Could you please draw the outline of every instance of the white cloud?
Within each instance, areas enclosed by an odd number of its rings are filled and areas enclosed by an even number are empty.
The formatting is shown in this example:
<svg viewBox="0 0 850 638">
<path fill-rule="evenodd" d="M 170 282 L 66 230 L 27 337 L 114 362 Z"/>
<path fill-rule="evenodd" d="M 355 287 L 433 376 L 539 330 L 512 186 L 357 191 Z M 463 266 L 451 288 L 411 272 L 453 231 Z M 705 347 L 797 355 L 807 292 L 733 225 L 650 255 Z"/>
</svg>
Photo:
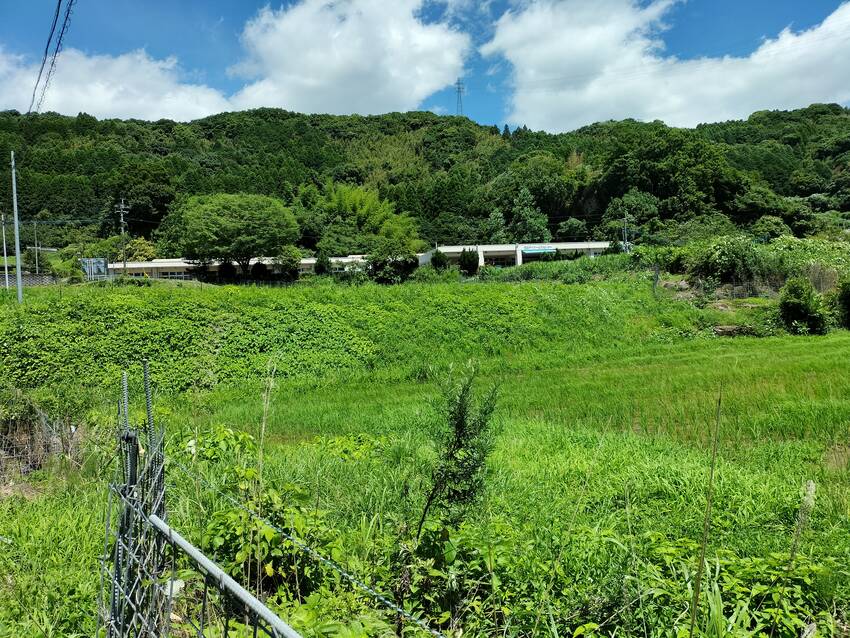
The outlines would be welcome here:
<svg viewBox="0 0 850 638">
<path fill-rule="evenodd" d="M 645 6 L 634 0 L 560 0 L 533 0 L 520 9 L 508 11 L 497 21 L 493 38 L 480 49 L 483 56 L 503 56 L 512 64 L 514 89 L 509 118 L 510 122 L 553 131 L 567 130 L 596 121 L 630 117 L 647 120 L 660 119 L 672 125 L 691 126 L 700 122 L 739 118 L 759 109 L 796 108 L 815 102 L 850 102 L 850 3 L 841 4 L 823 23 L 800 33 L 787 28 L 774 38 L 766 40 L 748 57 L 723 57 L 683 60 L 665 54 L 659 34 L 665 27 L 662 21 L 675 0 L 657 0 Z"/>
<path fill-rule="evenodd" d="M 131 117 L 145 119 L 171 118 L 177 120 L 189 120 L 229 109 L 228 100 L 219 92 L 206 86 L 182 82 L 176 59 L 155 60 L 142 50 L 115 56 L 101 55 L 89 56 L 75 49 L 66 49 L 58 60 L 55 74 L 48 89 L 42 110 L 73 114 L 84 112 L 100 117 Z M 13 108 L 23 112 L 27 110 L 38 69 L 36 64 L 27 64 L 21 57 L 7 54 L 0 50 L 0 108 Z"/>
<path fill-rule="evenodd" d="M 418 16 L 424 0 L 395 0 L 389 3 L 370 0 L 304 0 L 298 4 L 278 10 L 264 9 L 246 25 L 241 39 L 250 57 L 234 69 L 258 78 L 232 97 L 237 107 L 277 106 L 297 111 L 364 114 L 413 109 L 431 94 L 449 85 L 462 73 L 464 60 L 470 46 L 469 36 L 441 23 L 426 24 Z"/>
<path fill-rule="evenodd" d="M 73 115 L 80 111 L 103 117 L 188 120 L 227 110 L 267 106 L 307 112 L 350 113 L 376 113 L 417 108 L 429 95 L 450 85 L 463 71 L 464 60 L 470 49 L 470 37 L 443 23 L 426 23 L 419 17 L 425 0 L 306 0 L 277 11 L 265 8 L 246 24 L 241 38 L 248 57 L 233 70 L 247 76 L 247 84 L 232 97 L 206 85 L 188 82 L 175 57 L 157 60 L 141 50 L 118 55 L 89 55 L 71 48 L 62 53 L 43 108 Z M 36 63 L 0 50 L 0 109 L 26 110 L 38 69 Z"/>
</svg>

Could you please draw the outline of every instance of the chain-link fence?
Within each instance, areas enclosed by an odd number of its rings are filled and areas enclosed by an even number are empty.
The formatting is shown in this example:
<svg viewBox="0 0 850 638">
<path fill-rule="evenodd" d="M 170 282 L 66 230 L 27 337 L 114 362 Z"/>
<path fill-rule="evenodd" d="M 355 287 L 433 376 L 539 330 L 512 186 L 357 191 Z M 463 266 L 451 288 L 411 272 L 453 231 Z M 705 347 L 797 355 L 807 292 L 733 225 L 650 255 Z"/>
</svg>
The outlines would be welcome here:
<svg viewBox="0 0 850 638">
<path fill-rule="evenodd" d="M 62 455 L 73 456 L 76 450 L 76 426 L 61 419 L 54 419 L 41 409 L 21 391 L 15 388 L 5 387 L 0 389 L 0 481 L 11 481 L 23 477 L 41 468 L 49 457 Z"/>
<path fill-rule="evenodd" d="M 99 604 L 99 625 L 97 635 L 112 638 L 145 638 L 179 636 L 264 636 L 298 638 L 298 634 L 167 523 L 165 477 L 164 430 L 154 425 L 148 367 L 145 361 L 144 378 L 146 406 L 146 423 L 141 427 L 133 427 L 129 424 L 127 378 L 124 374 L 118 411 L 120 460 L 115 480 L 110 486 L 106 517 L 106 532 Z"/>
<path fill-rule="evenodd" d="M 715 280 L 698 278 L 687 280 L 683 279 L 677 282 L 666 282 L 664 287 L 674 289 L 686 296 L 699 296 L 716 300 L 733 299 L 743 299 L 755 297 L 776 297 L 790 277 L 786 274 L 777 273 L 758 277 L 742 278 L 733 277 L 730 281 L 721 283 Z M 797 276 L 807 279 L 818 292 L 822 294 L 835 289 L 841 277 L 841 273 L 836 269 L 817 263 L 811 263 L 801 268 Z"/>
</svg>

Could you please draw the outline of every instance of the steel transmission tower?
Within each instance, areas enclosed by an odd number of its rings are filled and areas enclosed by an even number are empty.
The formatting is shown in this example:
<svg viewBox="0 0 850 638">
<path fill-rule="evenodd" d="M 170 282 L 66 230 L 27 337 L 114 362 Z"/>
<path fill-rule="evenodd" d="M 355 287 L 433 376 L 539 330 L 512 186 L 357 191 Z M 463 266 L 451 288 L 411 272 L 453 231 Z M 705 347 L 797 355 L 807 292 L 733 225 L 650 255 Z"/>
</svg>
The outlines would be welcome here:
<svg viewBox="0 0 850 638">
<path fill-rule="evenodd" d="M 456 115 L 461 116 L 463 115 L 463 102 L 462 98 L 464 91 L 464 86 L 460 78 L 457 78 L 455 85 L 457 98 L 456 111 Z"/>
</svg>

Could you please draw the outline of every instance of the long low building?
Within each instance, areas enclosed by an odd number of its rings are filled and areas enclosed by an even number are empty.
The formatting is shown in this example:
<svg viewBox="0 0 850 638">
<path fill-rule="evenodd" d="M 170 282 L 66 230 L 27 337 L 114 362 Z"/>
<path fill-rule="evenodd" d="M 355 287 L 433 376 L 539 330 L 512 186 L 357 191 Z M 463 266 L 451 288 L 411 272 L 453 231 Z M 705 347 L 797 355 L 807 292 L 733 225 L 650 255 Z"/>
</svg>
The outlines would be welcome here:
<svg viewBox="0 0 850 638">
<path fill-rule="evenodd" d="M 489 265 L 498 266 L 513 266 L 532 261 L 536 261 L 559 254 L 572 255 L 585 255 L 591 257 L 595 257 L 604 253 L 610 246 L 610 242 L 604 241 L 594 242 L 553 242 L 477 245 L 458 245 L 440 246 L 435 249 L 420 255 L 420 264 L 430 263 L 431 257 L 436 249 L 445 254 L 450 263 L 456 264 L 459 260 L 462 252 L 467 251 L 477 253 L 479 266 Z"/>
<path fill-rule="evenodd" d="M 148 261 L 127 261 L 126 268 L 122 261 L 107 264 L 107 272 L 109 276 L 117 276 L 125 273 L 132 277 L 146 277 L 158 279 L 190 280 L 198 278 L 199 265 L 195 262 L 180 258 L 165 258 Z M 358 267 L 366 263 L 366 255 L 350 255 L 345 257 L 331 257 L 330 262 L 332 271 L 341 271 L 351 267 Z M 299 271 L 303 274 L 311 273 L 315 271 L 316 257 L 302 259 L 299 266 Z M 275 266 L 275 259 L 264 257 L 252 259 L 250 263 L 252 267 L 259 263 L 264 264 L 272 272 Z M 220 268 L 220 263 L 214 262 L 204 266 L 204 271 L 209 274 L 217 274 Z"/>
<path fill-rule="evenodd" d="M 450 263 L 457 264 L 463 251 L 477 253 L 479 265 L 512 266 L 543 259 L 557 254 L 597 256 L 609 248 L 610 242 L 546 242 L 538 243 L 463 245 L 451 245 L 441 246 L 419 255 L 419 265 L 429 264 L 436 249 L 446 255 Z M 148 261 L 127 261 L 126 274 L 133 277 L 146 277 L 158 279 L 190 280 L 197 278 L 198 264 L 182 258 L 167 258 Z M 368 257 L 364 255 L 349 255 L 344 257 L 333 257 L 329 259 L 333 272 L 362 267 Z M 299 271 L 304 274 L 313 273 L 315 269 L 316 257 L 301 259 Z M 107 273 L 110 277 L 125 273 L 125 265 L 121 261 L 107 264 Z M 252 266 L 261 262 L 272 272 L 274 268 L 274 258 L 263 257 L 250 260 Z M 205 267 L 207 273 L 216 274 L 221 264 L 213 263 Z"/>
</svg>

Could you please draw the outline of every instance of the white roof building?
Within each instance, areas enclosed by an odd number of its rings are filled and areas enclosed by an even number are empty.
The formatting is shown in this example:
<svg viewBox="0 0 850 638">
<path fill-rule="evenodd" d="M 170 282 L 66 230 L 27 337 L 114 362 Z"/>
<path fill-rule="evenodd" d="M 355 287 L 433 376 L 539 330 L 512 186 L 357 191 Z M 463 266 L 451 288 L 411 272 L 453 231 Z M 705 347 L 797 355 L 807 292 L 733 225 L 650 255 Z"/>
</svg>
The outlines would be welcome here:
<svg viewBox="0 0 850 638">
<path fill-rule="evenodd" d="M 456 262 L 464 250 L 478 253 L 479 266 L 488 265 L 520 265 L 525 262 L 539 259 L 544 255 L 551 255 L 560 253 L 573 254 L 579 253 L 592 257 L 600 255 L 610 247 L 610 242 L 604 241 L 595 242 L 551 242 L 500 244 L 468 245 L 454 245 L 440 246 L 435 249 L 446 255 L 452 263 Z M 430 263 L 434 249 L 420 256 L 420 265 Z"/>
<path fill-rule="evenodd" d="M 611 242 L 540 242 L 536 243 L 461 245 L 440 246 L 436 249 L 445 254 L 451 263 L 456 263 L 464 250 L 477 253 L 480 265 L 494 265 L 501 266 L 520 265 L 528 261 L 538 260 L 544 256 L 558 253 L 581 254 L 591 257 L 599 255 L 609 248 Z M 127 261 L 126 270 L 128 275 L 138 277 L 144 276 L 162 279 L 195 279 L 194 272 L 198 267 L 197 263 L 181 258 L 166 258 L 147 261 Z M 350 267 L 357 267 L 365 263 L 367 255 L 349 255 L 342 257 L 331 257 L 330 261 L 333 269 L 340 270 Z M 316 261 L 315 256 L 301 259 L 300 268 L 301 273 L 314 273 Z M 108 263 L 108 275 L 122 274 L 125 268 L 123 262 Z M 251 265 L 262 263 L 273 269 L 275 259 L 267 257 L 251 259 Z M 430 263 L 434 250 L 419 255 L 419 265 Z M 213 263 L 207 266 L 207 272 L 218 272 L 219 263 Z"/>
</svg>

